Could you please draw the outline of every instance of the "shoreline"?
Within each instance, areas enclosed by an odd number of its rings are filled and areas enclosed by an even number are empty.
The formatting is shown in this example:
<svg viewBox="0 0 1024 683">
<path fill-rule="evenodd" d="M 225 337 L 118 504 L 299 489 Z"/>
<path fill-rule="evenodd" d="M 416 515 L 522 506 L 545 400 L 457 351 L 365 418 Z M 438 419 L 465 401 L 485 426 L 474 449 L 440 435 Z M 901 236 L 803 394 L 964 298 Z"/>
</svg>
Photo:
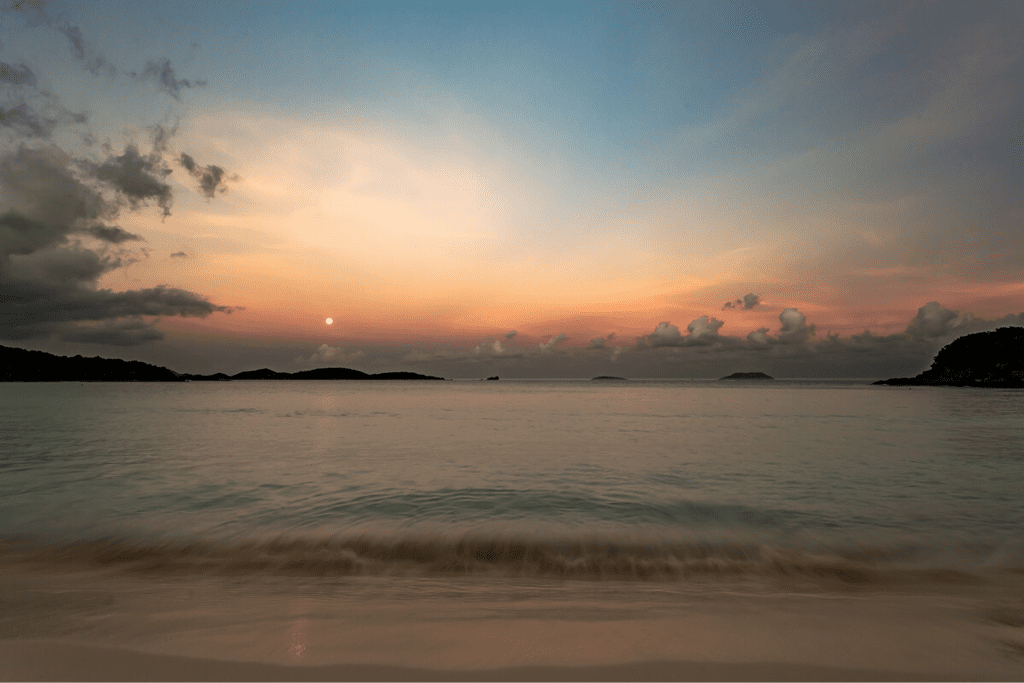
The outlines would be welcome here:
<svg viewBox="0 0 1024 683">
<path fill-rule="evenodd" d="M 1013 677 L 999 678 L 981 671 L 977 676 L 951 676 L 947 673 L 850 668 L 782 662 L 731 663 L 694 661 L 657 661 L 596 665 L 540 665 L 512 666 L 489 669 L 439 669 L 368 664 L 291 665 L 223 660 L 155 654 L 54 640 L 0 640 L 0 680 L 153 681 L 584 681 L 661 681 L 852 681 L 1017 680 Z"/>
</svg>

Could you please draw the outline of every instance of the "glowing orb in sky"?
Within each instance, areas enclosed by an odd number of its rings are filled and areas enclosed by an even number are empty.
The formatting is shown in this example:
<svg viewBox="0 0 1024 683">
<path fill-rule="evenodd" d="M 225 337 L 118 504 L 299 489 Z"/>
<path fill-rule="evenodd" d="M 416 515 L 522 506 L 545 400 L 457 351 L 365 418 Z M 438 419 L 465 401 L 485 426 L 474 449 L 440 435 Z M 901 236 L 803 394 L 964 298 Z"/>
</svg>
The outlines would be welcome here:
<svg viewBox="0 0 1024 683">
<path fill-rule="evenodd" d="M 331 325 L 334 322 L 332 318 L 326 318 L 325 322 L 326 322 L 327 325 Z"/>
</svg>

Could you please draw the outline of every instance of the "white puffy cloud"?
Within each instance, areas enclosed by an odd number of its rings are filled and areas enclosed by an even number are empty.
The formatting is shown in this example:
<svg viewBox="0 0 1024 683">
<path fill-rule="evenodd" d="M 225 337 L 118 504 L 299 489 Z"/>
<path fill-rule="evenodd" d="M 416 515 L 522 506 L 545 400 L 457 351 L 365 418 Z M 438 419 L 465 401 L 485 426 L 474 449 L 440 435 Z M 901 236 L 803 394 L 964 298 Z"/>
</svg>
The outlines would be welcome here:
<svg viewBox="0 0 1024 683">
<path fill-rule="evenodd" d="M 485 355 L 489 354 L 500 355 L 506 352 L 502 344 L 502 340 L 495 340 L 476 346 L 473 350 L 473 352 L 478 355 L 484 354 Z"/>
<path fill-rule="evenodd" d="M 815 335 L 815 325 L 806 325 L 806 316 L 795 308 L 785 308 L 779 316 L 782 325 L 777 339 L 780 343 L 793 344 L 800 344 L 805 342 Z"/>
<path fill-rule="evenodd" d="M 762 349 L 775 345 L 798 345 L 807 343 L 813 338 L 816 332 L 816 326 L 807 324 L 805 315 L 793 307 L 787 307 L 780 313 L 779 318 L 781 325 L 777 336 L 771 336 L 769 328 L 762 327 L 747 334 L 746 341 L 751 348 Z"/>
<path fill-rule="evenodd" d="M 637 341 L 642 343 L 645 339 L 647 345 L 651 347 L 676 346 L 682 345 L 682 336 L 678 327 L 667 321 L 659 322 L 653 333 L 641 338 Z"/>
<path fill-rule="evenodd" d="M 907 334 L 915 338 L 934 339 L 946 337 L 954 334 L 966 332 L 974 321 L 974 317 L 970 313 L 963 315 L 943 307 L 938 302 L 932 301 L 919 308 L 916 316 L 910 322 L 906 330 Z"/>
<path fill-rule="evenodd" d="M 298 364 L 313 364 L 329 362 L 333 363 L 353 361 L 363 359 L 365 355 L 362 350 L 350 351 L 342 347 L 333 347 L 323 342 L 314 352 L 310 357 L 299 357 L 294 360 Z"/>
<path fill-rule="evenodd" d="M 717 377 L 744 370 L 759 370 L 777 377 L 856 377 L 877 379 L 913 375 L 926 368 L 942 345 L 952 339 L 926 338 L 920 334 L 921 320 L 953 320 L 955 316 L 972 321 L 967 329 L 956 325 L 942 327 L 955 335 L 1008 325 L 1024 326 L 1024 313 L 1005 316 L 996 320 L 983 320 L 970 315 L 946 312 L 939 306 L 926 306 L 924 312 L 908 321 L 907 330 L 887 335 L 865 332 L 844 337 L 835 334 L 815 335 L 816 327 L 794 306 L 781 311 L 778 328 L 761 327 L 736 337 L 719 334 L 725 325 L 711 316 L 699 316 L 682 331 L 668 321 L 658 324 L 652 333 L 639 338 L 636 346 L 610 346 L 611 335 L 590 340 L 589 344 L 576 348 L 562 347 L 556 354 L 550 351 L 567 339 L 565 333 L 512 352 L 506 348 L 504 339 L 488 340 L 470 348 L 407 352 L 382 369 L 408 369 L 448 377 L 477 377 L 499 374 L 503 377 L 590 377 L 606 374 L 634 377 Z"/>
<path fill-rule="evenodd" d="M 509 342 L 517 336 L 518 332 L 514 330 L 510 330 L 509 332 L 505 333 L 501 339 L 489 340 L 474 347 L 472 353 L 478 356 L 488 356 L 493 355 L 498 356 L 510 353 L 510 350 L 502 342 Z"/>
<path fill-rule="evenodd" d="M 540 350 L 545 351 L 551 350 L 564 341 L 566 341 L 568 338 L 563 332 L 545 342 L 541 342 L 539 345 Z"/>
<path fill-rule="evenodd" d="M 719 335 L 718 331 L 725 322 L 703 315 L 689 323 L 687 327 L 688 335 L 682 335 L 678 327 L 667 321 L 660 322 L 651 334 L 638 339 L 638 345 L 654 348 L 663 347 L 675 347 L 712 344 L 725 339 Z"/>
<path fill-rule="evenodd" d="M 707 315 L 703 315 L 689 323 L 687 329 L 689 333 L 688 339 L 690 343 L 703 343 L 712 341 L 719 336 L 718 331 L 724 323 L 716 318 L 710 318 Z"/>
<path fill-rule="evenodd" d="M 770 343 L 772 339 L 768 336 L 769 328 L 763 327 L 750 332 L 747 336 L 747 340 L 753 345 L 767 347 Z"/>
</svg>

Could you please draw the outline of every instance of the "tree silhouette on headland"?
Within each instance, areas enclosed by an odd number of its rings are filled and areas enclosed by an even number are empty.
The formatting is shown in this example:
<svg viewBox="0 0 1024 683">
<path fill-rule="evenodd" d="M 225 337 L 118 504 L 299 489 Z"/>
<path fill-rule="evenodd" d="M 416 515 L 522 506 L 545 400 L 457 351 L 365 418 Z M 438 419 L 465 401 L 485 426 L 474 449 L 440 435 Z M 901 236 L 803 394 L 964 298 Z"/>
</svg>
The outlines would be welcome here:
<svg viewBox="0 0 1024 683">
<path fill-rule="evenodd" d="M 878 381 L 873 384 L 898 386 L 907 385 L 1024 388 L 1024 327 L 1006 327 L 990 331 L 971 334 L 959 338 L 942 348 L 936 356 L 930 369 L 912 378 L 895 378 Z"/>
</svg>

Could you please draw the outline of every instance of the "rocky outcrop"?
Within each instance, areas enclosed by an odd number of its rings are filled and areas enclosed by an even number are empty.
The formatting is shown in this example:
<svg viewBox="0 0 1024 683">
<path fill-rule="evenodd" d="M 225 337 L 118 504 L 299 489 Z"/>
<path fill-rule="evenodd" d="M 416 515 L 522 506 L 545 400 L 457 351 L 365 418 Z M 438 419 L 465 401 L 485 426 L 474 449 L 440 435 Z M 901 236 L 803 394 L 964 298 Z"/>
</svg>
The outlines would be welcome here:
<svg viewBox="0 0 1024 683">
<path fill-rule="evenodd" d="M 1024 388 L 1024 327 L 1005 327 L 993 331 L 974 333 L 957 339 L 941 349 L 935 358 L 930 369 L 912 378 L 895 378 L 878 381 L 873 384 L 896 386 L 958 386 Z"/>
</svg>

